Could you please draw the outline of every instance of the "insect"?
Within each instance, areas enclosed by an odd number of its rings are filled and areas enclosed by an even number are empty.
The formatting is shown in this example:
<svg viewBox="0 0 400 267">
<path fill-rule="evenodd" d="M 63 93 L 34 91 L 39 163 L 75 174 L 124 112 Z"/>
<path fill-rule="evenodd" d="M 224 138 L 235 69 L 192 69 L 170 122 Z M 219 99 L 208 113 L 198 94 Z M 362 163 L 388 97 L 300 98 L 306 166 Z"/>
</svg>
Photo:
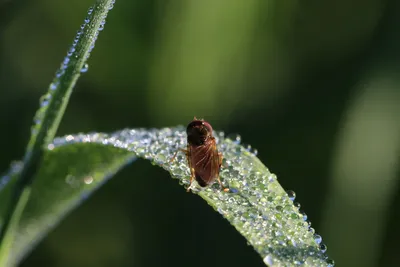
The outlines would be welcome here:
<svg viewBox="0 0 400 267">
<path fill-rule="evenodd" d="M 179 149 L 172 158 L 171 162 L 174 160 L 178 152 L 181 151 L 185 153 L 188 163 L 191 175 L 190 180 L 190 184 L 187 190 L 189 193 L 194 178 L 202 188 L 212 184 L 216 179 L 221 187 L 226 193 L 230 190 L 223 187 L 219 177 L 219 174 L 223 158 L 222 153 L 218 152 L 215 138 L 213 135 L 213 130 L 210 124 L 202 119 L 197 119 L 195 116 L 193 120 L 189 123 L 186 130 L 187 136 L 187 149 Z"/>
</svg>

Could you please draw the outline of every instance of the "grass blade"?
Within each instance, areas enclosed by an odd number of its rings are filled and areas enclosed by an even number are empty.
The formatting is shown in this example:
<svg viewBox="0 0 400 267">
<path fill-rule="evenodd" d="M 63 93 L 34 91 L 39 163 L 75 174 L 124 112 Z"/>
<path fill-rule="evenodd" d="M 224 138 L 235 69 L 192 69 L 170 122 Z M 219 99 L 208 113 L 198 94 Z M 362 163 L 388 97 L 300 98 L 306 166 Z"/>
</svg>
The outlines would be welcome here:
<svg viewBox="0 0 400 267">
<path fill-rule="evenodd" d="M 106 17 L 109 11 L 113 6 L 115 0 L 99 0 L 88 10 L 88 15 L 77 34 L 72 46 L 56 74 L 56 77 L 50 85 L 48 93 L 41 98 L 40 103 L 40 107 L 35 116 L 30 139 L 23 160 L 24 164 L 13 193 L 9 202 L 9 208 L 6 212 L 3 225 L 0 231 L 0 266 L 8 266 L 8 259 L 13 241 L 13 234 L 17 226 L 21 213 L 29 198 L 32 180 L 43 158 L 43 148 L 54 138 L 60 122 L 65 110 L 73 89 L 82 72 L 87 70 L 86 62 L 93 48 L 99 33 L 104 27 Z"/>
<path fill-rule="evenodd" d="M 189 171 L 185 156 L 178 153 L 176 160 L 170 164 L 170 160 L 177 149 L 186 146 L 186 136 L 184 127 L 159 129 L 128 129 L 109 134 L 98 133 L 71 135 L 55 139 L 48 147 L 45 160 L 32 187 L 32 196 L 22 217 L 14 246 L 15 256 L 18 260 L 52 228 L 71 210 L 79 204 L 91 192 L 105 181 L 111 175 L 137 157 L 146 159 L 170 172 L 171 176 L 177 179 L 181 185 L 187 186 L 189 182 Z M 221 131 L 214 134 L 217 139 L 218 149 L 225 155 L 221 174 L 221 179 L 225 187 L 230 189 L 229 193 L 223 192 L 217 183 L 203 190 L 196 186 L 193 192 L 204 199 L 210 206 L 228 220 L 236 229 L 259 254 L 267 266 L 334 266 L 333 261 L 329 260 L 326 254 L 326 247 L 322 242 L 322 238 L 311 228 L 306 215 L 302 213 L 294 202 L 295 194 L 291 191 L 285 192 L 274 175 L 261 163 L 254 153 L 241 145 L 239 139 L 226 139 Z M 7 189 L 0 187 L 0 204 Z M 10 172 L 18 171 L 15 164 Z M 8 181 L 10 176 L 5 176 L 3 180 Z"/>
</svg>

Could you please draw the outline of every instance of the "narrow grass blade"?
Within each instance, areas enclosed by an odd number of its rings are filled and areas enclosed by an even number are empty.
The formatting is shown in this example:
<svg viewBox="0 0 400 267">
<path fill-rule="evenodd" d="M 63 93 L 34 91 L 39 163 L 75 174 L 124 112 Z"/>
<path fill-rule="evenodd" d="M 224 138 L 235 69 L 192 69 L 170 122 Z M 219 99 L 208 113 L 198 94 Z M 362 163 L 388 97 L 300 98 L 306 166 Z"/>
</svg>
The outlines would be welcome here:
<svg viewBox="0 0 400 267">
<path fill-rule="evenodd" d="M 55 135 L 73 89 L 81 73 L 87 70 L 86 62 L 93 48 L 99 33 L 104 27 L 106 17 L 109 11 L 113 6 L 115 0 L 99 0 L 88 10 L 88 15 L 77 34 L 72 46 L 69 51 L 49 88 L 49 92 L 40 99 L 40 107 L 35 116 L 30 139 L 23 160 L 24 164 L 10 199 L 8 209 L 5 214 L 4 221 L 0 230 L 0 266 L 8 266 L 8 260 L 14 237 L 14 233 L 18 223 L 20 215 L 29 198 L 32 180 L 43 158 L 43 148 L 53 139 Z"/>
</svg>

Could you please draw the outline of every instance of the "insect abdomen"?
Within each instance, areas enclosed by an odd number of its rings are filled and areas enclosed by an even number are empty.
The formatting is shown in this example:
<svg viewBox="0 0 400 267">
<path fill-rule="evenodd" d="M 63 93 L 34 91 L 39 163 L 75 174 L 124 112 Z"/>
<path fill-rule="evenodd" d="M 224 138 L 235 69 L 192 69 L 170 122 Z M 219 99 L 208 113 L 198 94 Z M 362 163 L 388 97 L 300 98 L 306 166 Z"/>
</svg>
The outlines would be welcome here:
<svg viewBox="0 0 400 267">
<path fill-rule="evenodd" d="M 203 178 L 197 173 L 195 173 L 195 178 L 198 184 L 202 187 L 206 187 L 209 183 L 207 181 L 203 180 Z"/>
</svg>

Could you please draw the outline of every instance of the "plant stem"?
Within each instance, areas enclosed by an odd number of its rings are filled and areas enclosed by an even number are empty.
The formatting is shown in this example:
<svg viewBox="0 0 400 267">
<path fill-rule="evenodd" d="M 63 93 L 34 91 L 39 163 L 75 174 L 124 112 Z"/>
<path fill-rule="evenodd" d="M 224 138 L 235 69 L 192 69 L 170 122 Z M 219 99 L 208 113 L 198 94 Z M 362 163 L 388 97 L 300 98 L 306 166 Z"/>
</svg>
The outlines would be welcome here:
<svg viewBox="0 0 400 267">
<path fill-rule="evenodd" d="M 73 44 L 62 64 L 49 88 L 49 92 L 41 98 L 41 106 L 35 116 L 35 123 L 32 128 L 32 134 L 25 152 L 23 168 L 19 176 L 9 203 L 9 206 L 5 214 L 4 223 L 0 231 L 0 266 L 8 266 L 8 260 L 12 248 L 13 240 L 13 234 L 17 226 L 25 206 L 28 201 L 31 189 L 31 185 L 34 177 L 43 159 L 44 149 L 54 138 L 60 122 L 64 113 L 72 91 L 77 81 L 84 69 L 86 69 L 85 65 L 99 33 L 103 28 L 105 23 L 105 19 L 109 11 L 113 6 L 115 0 L 97 0 L 93 7 L 89 9 L 88 15 L 80 30 L 77 34 Z"/>
</svg>

